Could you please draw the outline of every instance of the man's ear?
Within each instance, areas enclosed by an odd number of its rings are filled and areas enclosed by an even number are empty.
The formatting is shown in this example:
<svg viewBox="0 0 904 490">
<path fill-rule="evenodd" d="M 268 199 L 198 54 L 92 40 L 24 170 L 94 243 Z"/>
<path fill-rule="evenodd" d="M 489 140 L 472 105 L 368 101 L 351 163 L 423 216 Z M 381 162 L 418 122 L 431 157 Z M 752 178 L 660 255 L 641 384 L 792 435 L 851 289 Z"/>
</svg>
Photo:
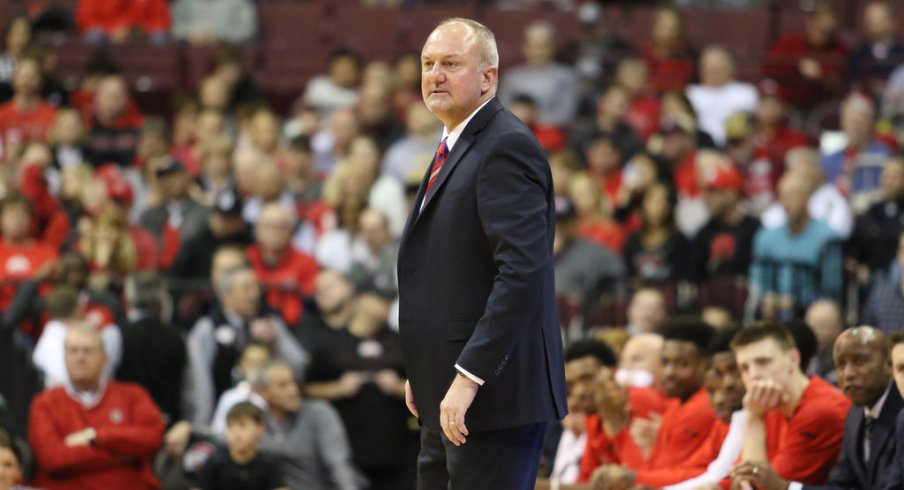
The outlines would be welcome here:
<svg viewBox="0 0 904 490">
<path fill-rule="evenodd" d="M 496 87 L 498 80 L 498 67 L 487 66 L 483 68 L 482 73 L 481 89 L 481 93 L 484 94 Z"/>
<path fill-rule="evenodd" d="M 788 351 L 788 352 L 790 359 L 795 367 L 800 367 L 800 353 L 798 349 L 797 348 L 793 348 Z"/>
</svg>

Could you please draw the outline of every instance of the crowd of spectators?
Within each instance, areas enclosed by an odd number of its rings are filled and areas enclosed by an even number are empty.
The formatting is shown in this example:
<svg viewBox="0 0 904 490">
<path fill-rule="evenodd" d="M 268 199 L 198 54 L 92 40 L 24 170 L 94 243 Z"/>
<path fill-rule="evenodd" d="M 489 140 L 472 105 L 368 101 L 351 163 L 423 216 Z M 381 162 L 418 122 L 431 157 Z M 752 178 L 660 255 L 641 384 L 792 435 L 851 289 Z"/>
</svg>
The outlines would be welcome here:
<svg viewBox="0 0 904 490">
<path fill-rule="evenodd" d="M 397 317 L 396 256 L 409 212 L 443 129 L 420 100 L 418 55 L 404 54 L 389 64 L 341 48 L 330 55 L 327 68 L 300 87 L 292 108 L 271 107 L 232 45 L 256 38 L 255 2 L 247 0 L 80 0 L 73 17 L 81 37 L 93 44 L 186 42 L 219 50 L 213 68 L 174 100 L 167 118 L 141 107 L 118 66 L 102 54 L 90 58 L 76 87 L 64 88 L 53 69 L 53 51 L 36 37 L 26 16 L 10 20 L 0 55 L 0 455 L 0 490 L 20 481 L 42 488 L 238 488 L 273 488 L 402 490 L 413 487 L 419 427 L 406 409 Z M 572 414 L 550 431 L 540 488 L 619 488 L 624 481 L 658 488 L 750 478 L 751 464 L 770 463 L 761 473 L 807 484 L 824 484 L 841 445 L 847 407 L 876 404 L 833 389 L 855 381 L 834 364 L 852 356 L 842 340 L 862 337 L 892 358 L 887 334 L 904 328 L 904 54 L 901 21 L 886 2 L 867 3 L 857 32 L 841 32 L 837 5 L 807 1 L 802 31 L 776 37 L 755 77 L 740 78 L 739 61 L 726 46 L 696 44 L 679 9 L 657 8 L 646 45 L 631 45 L 595 10 L 581 7 L 589 35 L 560 52 L 555 26 L 542 20 L 526 25 L 520 64 L 500 71 L 499 99 L 533 131 L 549 158 L 556 199 L 556 283 Z M 790 420 L 762 400 L 741 404 L 744 389 L 759 396 L 778 385 L 792 395 Z M 813 441 L 779 441 L 775 433 L 821 423 Z M 785 369 L 755 376 L 744 371 L 755 355 L 767 356 Z M 761 431 L 743 436 L 754 419 Z M 822 120 L 829 106 L 838 122 Z M 877 369 L 885 390 L 892 379 Z M 875 328 L 844 330 L 861 323 Z"/>
</svg>

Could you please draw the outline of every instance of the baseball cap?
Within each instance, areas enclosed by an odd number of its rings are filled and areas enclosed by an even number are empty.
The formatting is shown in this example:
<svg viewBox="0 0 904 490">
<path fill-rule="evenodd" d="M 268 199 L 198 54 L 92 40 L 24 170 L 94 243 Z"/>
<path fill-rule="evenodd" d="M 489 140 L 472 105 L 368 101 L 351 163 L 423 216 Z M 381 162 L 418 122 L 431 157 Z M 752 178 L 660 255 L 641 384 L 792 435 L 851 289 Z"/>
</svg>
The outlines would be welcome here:
<svg viewBox="0 0 904 490">
<path fill-rule="evenodd" d="M 734 190 L 740 192 L 743 188 L 743 181 L 739 172 L 733 168 L 719 167 L 707 173 L 706 177 L 705 188 L 711 190 Z"/>
<path fill-rule="evenodd" d="M 156 169 L 155 174 L 158 178 L 167 175 L 179 172 L 186 172 L 184 165 L 179 161 L 172 158 L 168 158 L 160 163 Z"/>
</svg>

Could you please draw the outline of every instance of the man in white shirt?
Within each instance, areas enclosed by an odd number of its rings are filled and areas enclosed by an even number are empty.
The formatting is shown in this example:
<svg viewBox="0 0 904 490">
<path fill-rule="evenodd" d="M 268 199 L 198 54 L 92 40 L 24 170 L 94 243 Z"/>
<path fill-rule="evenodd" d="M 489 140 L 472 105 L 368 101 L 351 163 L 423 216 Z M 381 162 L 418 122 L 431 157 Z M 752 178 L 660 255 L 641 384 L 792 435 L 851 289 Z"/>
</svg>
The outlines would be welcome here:
<svg viewBox="0 0 904 490">
<path fill-rule="evenodd" d="M 703 50 L 700 59 L 700 75 L 701 83 L 688 86 L 686 94 L 698 116 L 700 128 L 709 134 L 719 146 L 723 146 L 726 140 L 725 123 L 732 114 L 739 111 L 753 112 L 756 108 L 759 94 L 753 85 L 734 80 L 734 61 L 729 51 L 722 46 L 712 45 Z"/>
</svg>

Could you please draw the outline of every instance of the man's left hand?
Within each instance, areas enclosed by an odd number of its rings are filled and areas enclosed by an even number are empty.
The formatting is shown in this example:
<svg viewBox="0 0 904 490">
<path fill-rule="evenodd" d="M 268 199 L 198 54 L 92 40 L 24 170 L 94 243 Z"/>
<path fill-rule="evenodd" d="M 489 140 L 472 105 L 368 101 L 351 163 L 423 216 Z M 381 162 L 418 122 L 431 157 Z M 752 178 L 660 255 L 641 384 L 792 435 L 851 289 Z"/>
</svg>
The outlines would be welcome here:
<svg viewBox="0 0 904 490">
<path fill-rule="evenodd" d="M 70 434 L 65 437 L 64 442 L 67 447 L 89 446 L 96 437 L 96 430 L 90 427 Z"/>
<path fill-rule="evenodd" d="M 740 482 L 745 481 L 751 483 L 758 490 L 786 490 L 791 482 L 780 478 L 768 464 L 749 462 L 743 462 L 734 467 L 731 472 L 732 483 L 737 483 L 740 489 Z"/>
<path fill-rule="evenodd" d="M 469 433 L 465 424 L 465 414 L 475 398 L 479 385 L 463 375 L 457 374 L 440 405 L 440 425 L 447 438 L 457 446 L 466 443 L 466 437 Z"/>
<path fill-rule="evenodd" d="M 635 473 L 627 468 L 617 465 L 606 465 L 597 468 L 591 476 L 591 485 L 594 490 L 626 490 L 634 485 Z"/>
</svg>

